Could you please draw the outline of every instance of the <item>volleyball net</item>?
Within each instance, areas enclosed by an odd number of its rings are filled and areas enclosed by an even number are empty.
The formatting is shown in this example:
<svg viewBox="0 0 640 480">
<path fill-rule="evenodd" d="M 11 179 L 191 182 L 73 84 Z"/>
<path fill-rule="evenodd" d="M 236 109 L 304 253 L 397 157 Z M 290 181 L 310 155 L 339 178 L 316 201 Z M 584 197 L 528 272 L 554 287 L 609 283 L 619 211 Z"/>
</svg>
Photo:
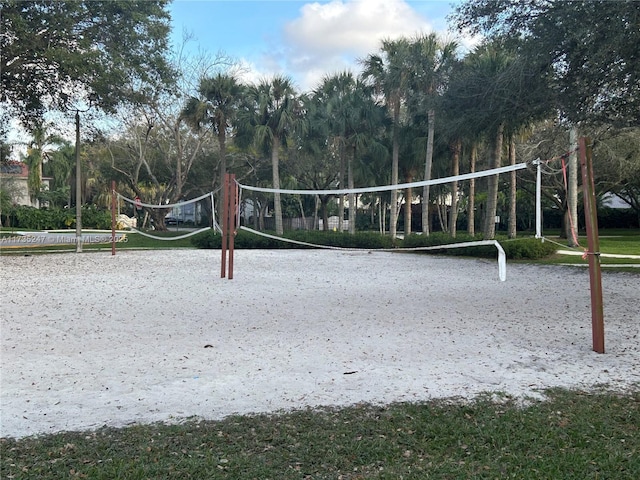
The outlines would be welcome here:
<svg viewBox="0 0 640 480">
<path fill-rule="evenodd" d="M 358 250 L 358 248 L 336 247 L 292 239 L 283 236 L 284 231 L 299 230 L 349 231 L 361 230 L 361 224 L 370 230 L 380 229 L 381 234 L 385 232 L 389 223 L 400 219 L 388 219 L 389 193 L 395 190 L 405 195 L 404 199 L 399 194 L 396 212 L 400 210 L 400 203 L 404 200 L 404 208 L 413 209 L 412 197 L 403 192 L 416 192 L 424 186 L 435 186 L 456 185 L 448 190 L 450 199 L 457 194 L 463 182 L 525 169 L 529 166 L 526 162 L 503 167 L 458 175 L 407 183 L 356 188 L 339 188 L 316 190 L 285 188 L 277 189 L 243 184 L 238 182 L 237 221 L 238 228 L 259 236 L 308 247 L 341 250 Z M 362 248 L 368 251 L 414 251 L 443 250 L 487 246 L 494 246 L 497 251 L 499 277 L 502 282 L 506 279 L 506 255 L 500 243 L 495 240 L 480 240 L 431 246 L 402 248 Z M 444 190 L 433 192 L 437 195 L 443 195 Z"/>
<path fill-rule="evenodd" d="M 216 215 L 214 199 L 214 192 L 209 192 L 198 197 L 173 203 L 155 204 L 142 202 L 138 197 L 132 199 L 114 191 L 117 206 L 116 221 L 119 225 L 145 237 L 161 241 L 174 241 L 190 237 L 211 229 L 221 232 L 221 228 L 216 219 Z"/>
</svg>

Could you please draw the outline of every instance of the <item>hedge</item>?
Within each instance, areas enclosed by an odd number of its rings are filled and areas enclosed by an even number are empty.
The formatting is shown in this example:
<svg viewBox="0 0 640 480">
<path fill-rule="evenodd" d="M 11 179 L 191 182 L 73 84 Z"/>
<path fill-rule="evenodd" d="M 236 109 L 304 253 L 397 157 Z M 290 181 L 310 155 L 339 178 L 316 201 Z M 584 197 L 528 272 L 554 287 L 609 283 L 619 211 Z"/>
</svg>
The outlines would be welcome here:
<svg viewBox="0 0 640 480">
<path fill-rule="evenodd" d="M 403 240 L 397 239 L 394 243 L 390 237 L 370 232 L 362 232 L 351 235 L 347 233 L 315 231 L 294 231 L 285 233 L 283 237 L 289 239 L 307 243 L 346 248 L 375 249 L 390 249 L 396 247 L 412 248 L 419 247 L 434 246 L 477 240 L 481 237 L 461 234 L 454 238 L 444 233 L 435 233 L 428 236 L 418 235 L 409 235 Z M 512 240 L 500 241 L 508 259 L 537 259 L 546 257 L 555 253 L 557 248 L 554 244 L 531 238 Z M 234 247 L 240 249 L 268 249 L 313 248 L 312 247 L 266 237 L 239 229 L 234 240 Z M 494 246 L 478 246 L 452 249 L 443 248 L 423 252 L 443 254 L 495 258 L 498 252 Z M 213 249 L 221 249 L 221 235 L 210 230 L 192 238 L 192 244 L 198 248 Z M 274 236 L 274 232 L 264 232 Z"/>
</svg>

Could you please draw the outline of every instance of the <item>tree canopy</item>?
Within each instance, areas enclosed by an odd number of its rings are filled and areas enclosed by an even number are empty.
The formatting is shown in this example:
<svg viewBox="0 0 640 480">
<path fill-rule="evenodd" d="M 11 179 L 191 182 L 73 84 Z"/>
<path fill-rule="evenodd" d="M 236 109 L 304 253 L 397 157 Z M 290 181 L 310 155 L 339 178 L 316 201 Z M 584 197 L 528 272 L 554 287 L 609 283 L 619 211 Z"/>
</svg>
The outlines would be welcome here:
<svg viewBox="0 0 640 480">
<path fill-rule="evenodd" d="M 458 7 L 452 17 L 460 30 L 467 29 L 494 38 L 525 39 L 523 52 L 536 63 L 545 62 L 554 67 L 558 106 L 571 122 L 592 121 L 620 126 L 640 124 L 640 75 L 638 69 L 640 37 L 640 2 L 629 0 L 612 1 L 602 0 L 579 1 L 525 0 L 474 0 L 465 2 Z"/>
<path fill-rule="evenodd" d="M 0 98 L 27 127 L 37 124 L 48 107 L 64 107 L 64 94 L 71 96 L 78 92 L 96 96 L 102 109 L 112 111 L 120 103 L 135 101 L 134 86 L 148 85 L 157 88 L 168 83 L 173 76 L 165 57 L 168 50 L 168 37 L 170 30 L 170 15 L 165 9 L 169 0 L 94 1 L 86 0 L 65 1 L 47 0 L 20 1 L 16 0 L 0 0 L 0 51 L 0 65 L 2 92 Z"/>
</svg>

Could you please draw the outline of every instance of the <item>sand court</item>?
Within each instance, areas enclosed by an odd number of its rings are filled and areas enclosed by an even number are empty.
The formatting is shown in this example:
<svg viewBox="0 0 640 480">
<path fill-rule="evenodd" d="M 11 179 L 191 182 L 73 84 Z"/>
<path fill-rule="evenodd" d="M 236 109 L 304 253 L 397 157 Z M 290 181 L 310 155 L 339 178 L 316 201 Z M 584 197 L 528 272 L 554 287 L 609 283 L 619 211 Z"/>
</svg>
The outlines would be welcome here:
<svg viewBox="0 0 640 480">
<path fill-rule="evenodd" d="M 311 406 L 340 406 L 361 402 L 384 403 L 454 397 L 469 398 L 487 391 L 522 397 L 537 396 L 547 387 L 591 388 L 602 383 L 620 391 L 640 385 L 640 276 L 603 271 L 606 355 L 591 351 L 591 319 L 588 270 L 566 267 L 507 264 L 507 282 L 499 282 L 496 261 L 401 253 L 310 250 L 236 250 L 234 280 L 220 278 L 220 251 L 203 250 L 158 250 L 150 251 L 93 252 L 1 257 L 1 266 L 1 437 L 10 437 L 190 418 L 219 419 L 234 413 L 271 412 Z"/>
</svg>

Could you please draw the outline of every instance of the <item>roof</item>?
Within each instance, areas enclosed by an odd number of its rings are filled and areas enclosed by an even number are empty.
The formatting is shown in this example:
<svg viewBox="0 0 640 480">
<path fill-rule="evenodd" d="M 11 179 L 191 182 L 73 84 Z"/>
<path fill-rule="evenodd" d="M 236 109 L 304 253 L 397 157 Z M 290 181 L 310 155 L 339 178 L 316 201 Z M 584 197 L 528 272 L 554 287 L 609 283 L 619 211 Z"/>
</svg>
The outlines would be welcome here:
<svg viewBox="0 0 640 480">
<path fill-rule="evenodd" d="M 4 175 L 13 175 L 21 177 L 28 177 L 28 166 L 23 162 L 14 161 L 10 161 L 0 165 L 0 173 Z"/>
</svg>

